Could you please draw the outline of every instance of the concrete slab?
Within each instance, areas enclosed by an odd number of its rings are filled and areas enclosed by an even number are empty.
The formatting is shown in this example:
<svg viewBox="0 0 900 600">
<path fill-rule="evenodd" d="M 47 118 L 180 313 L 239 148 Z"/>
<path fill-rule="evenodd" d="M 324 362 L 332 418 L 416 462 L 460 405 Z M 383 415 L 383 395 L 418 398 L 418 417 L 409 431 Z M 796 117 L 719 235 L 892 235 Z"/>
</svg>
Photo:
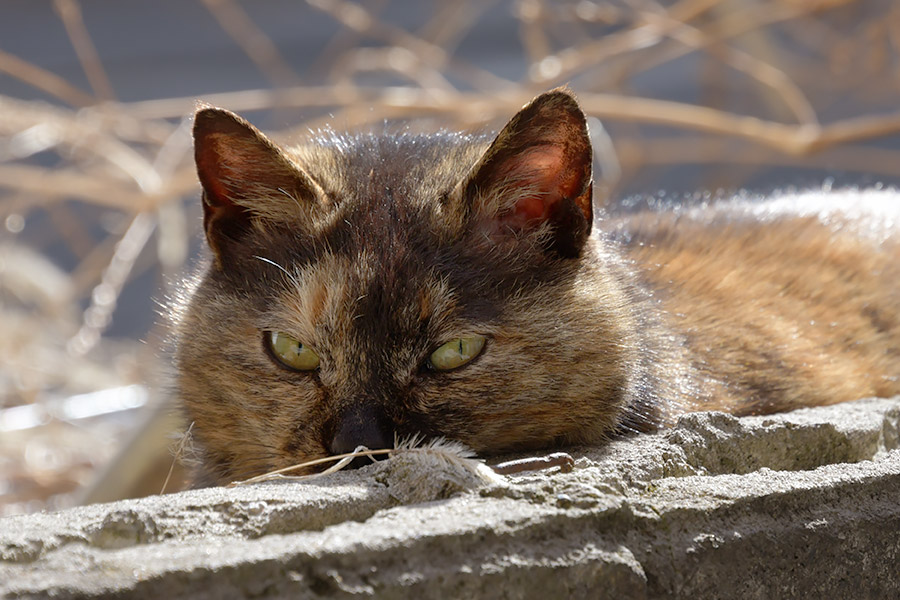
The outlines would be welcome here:
<svg viewBox="0 0 900 600">
<path fill-rule="evenodd" d="M 357 471 L 343 472 L 306 482 L 276 482 L 231 488 L 215 488 L 84 507 L 61 512 L 0 519 L 0 593 L 7 598 L 233 598 L 256 597 L 508 598 L 829 597 L 900 597 L 900 398 L 868 400 L 765 417 L 736 418 L 716 412 L 687 415 L 672 430 L 616 441 L 605 447 L 571 449 L 577 465 L 571 473 L 552 471 L 506 476 L 485 475 L 482 467 L 421 453 L 404 455 Z"/>
</svg>

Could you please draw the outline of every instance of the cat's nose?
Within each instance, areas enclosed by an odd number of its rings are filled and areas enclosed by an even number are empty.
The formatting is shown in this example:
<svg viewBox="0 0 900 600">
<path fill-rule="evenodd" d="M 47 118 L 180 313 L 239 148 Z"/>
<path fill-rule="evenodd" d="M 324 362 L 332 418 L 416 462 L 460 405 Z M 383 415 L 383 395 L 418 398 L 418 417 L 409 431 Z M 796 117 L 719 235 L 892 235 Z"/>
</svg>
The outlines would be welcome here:
<svg viewBox="0 0 900 600">
<path fill-rule="evenodd" d="M 347 408 L 337 421 L 334 430 L 334 435 L 329 445 L 329 450 L 334 454 L 343 454 L 353 452 L 358 446 L 364 446 L 370 450 L 388 448 L 393 447 L 393 427 L 391 422 L 381 410 L 369 404 L 361 404 Z M 371 457 L 361 456 L 354 459 L 350 464 L 349 468 L 357 468 L 372 463 Z M 384 458 L 382 455 L 374 458 Z"/>
</svg>

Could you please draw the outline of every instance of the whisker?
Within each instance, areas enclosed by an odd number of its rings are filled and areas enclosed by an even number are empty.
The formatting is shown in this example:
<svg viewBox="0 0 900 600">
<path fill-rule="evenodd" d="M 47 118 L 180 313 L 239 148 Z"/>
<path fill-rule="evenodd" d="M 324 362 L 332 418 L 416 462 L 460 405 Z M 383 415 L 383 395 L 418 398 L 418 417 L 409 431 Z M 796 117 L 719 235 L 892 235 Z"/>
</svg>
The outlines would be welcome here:
<svg viewBox="0 0 900 600">
<path fill-rule="evenodd" d="M 298 197 L 290 193 L 281 187 L 278 187 L 277 190 L 292 200 L 302 211 L 303 207 Z"/>
<path fill-rule="evenodd" d="M 261 261 L 276 267 L 284 273 L 295 286 L 300 287 L 299 282 L 294 275 L 293 275 L 286 269 L 282 266 L 273 260 L 257 255 L 252 256 Z"/>
</svg>

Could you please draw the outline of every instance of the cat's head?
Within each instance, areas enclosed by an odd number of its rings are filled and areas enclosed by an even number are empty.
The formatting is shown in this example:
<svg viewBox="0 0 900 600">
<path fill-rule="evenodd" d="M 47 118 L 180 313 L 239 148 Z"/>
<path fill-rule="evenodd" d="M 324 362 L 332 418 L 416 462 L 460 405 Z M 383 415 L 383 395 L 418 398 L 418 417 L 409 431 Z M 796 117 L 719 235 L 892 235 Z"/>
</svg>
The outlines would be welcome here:
<svg viewBox="0 0 900 600">
<path fill-rule="evenodd" d="M 588 239 L 592 220 L 592 154 L 585 116 L 570 93 L 557 89 L 539 96 L 517 113 L 493 140 L 459 134 L 324 135 L 298 148 L 280 148 L 242 118 L 221 109 L 201 108 L 194 121 L 195 155 L 203 190 L 204 226 L 213 259 L 180 321 L 178 335 L 179 388 L 215 480 L 225 481 L 353 449 L 393 446 L 395 438 L 418 434 L 450 438 L 487 453 L 592 439 L 612 428 L 624 401 L 624 296 Z"/>
</svg>

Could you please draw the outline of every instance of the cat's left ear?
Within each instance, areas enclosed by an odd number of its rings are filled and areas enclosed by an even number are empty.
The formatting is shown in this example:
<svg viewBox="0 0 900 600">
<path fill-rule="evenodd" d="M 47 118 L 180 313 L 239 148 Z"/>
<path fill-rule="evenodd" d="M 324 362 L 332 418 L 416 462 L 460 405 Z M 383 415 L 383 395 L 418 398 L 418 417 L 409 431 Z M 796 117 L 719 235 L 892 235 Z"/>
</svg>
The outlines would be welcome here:
<svg viewBox="0 0 900 600">
<path fill-rule="evenodd" d="M 465 208 L 467 220 L 475 219 L 476 226 L 486 229 L 493 239 L 502 239 L 535 230 L 542 225 L 548 225 L 550 233 L 545 242 L 547 248 L 563 257 L 572 258 L 579 256 L 592 226 L 592 152 L 586 118 L 573 96 L 565 89 L 556 89 L 538 96 L 509 121 L 454 193 Z"/>
</svg>

